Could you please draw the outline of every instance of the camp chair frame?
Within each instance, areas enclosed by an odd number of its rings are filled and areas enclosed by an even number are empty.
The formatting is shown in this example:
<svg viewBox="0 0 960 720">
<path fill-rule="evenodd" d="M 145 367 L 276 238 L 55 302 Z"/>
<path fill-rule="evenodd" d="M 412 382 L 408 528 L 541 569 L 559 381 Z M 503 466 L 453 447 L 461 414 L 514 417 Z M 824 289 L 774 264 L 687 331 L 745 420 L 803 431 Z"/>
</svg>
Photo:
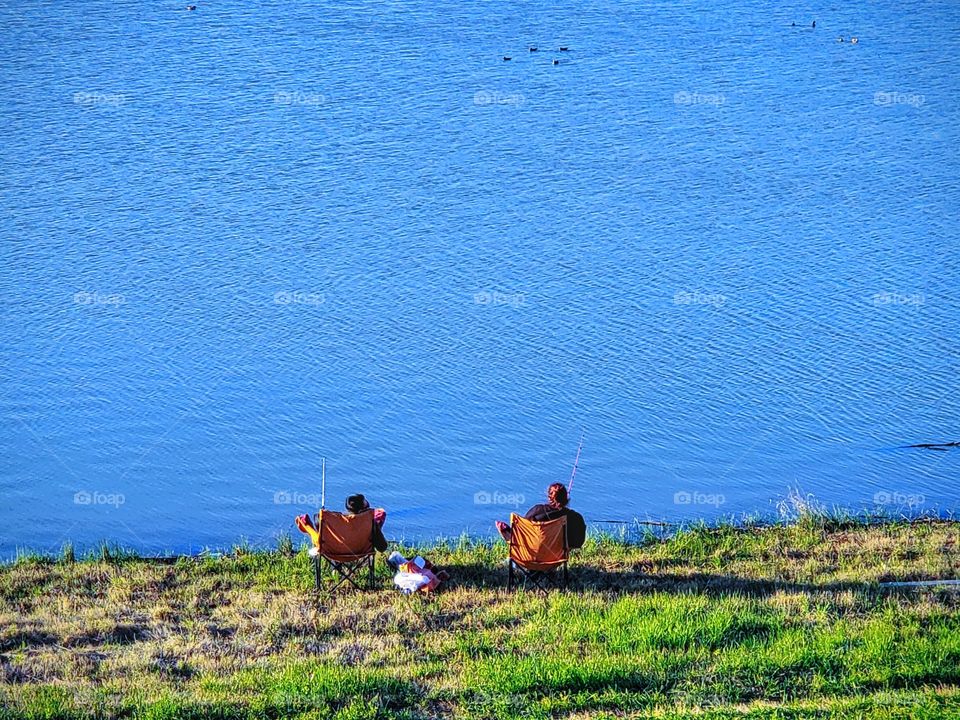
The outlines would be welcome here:
<svg viewBox="0 0 960 720">
<path fill-rule="evenodd" d="M 536 591 L 546 593 L 551 589 L 567 589 L 569 578 L 568 564 L 570 552 L 566 535 L 566 518 L 562 517 L 554 520 L 543 522 L 534 521 L 514 515 L 511 519 L 511 526 L 514 530 L 509 543 L 510 553 L 508 564 L 508 576 L 507 587 L 508 591 L 522 583 L 525 588 L 528 582 Z M 562 554 L 561 559 L 547 563 L 526 563 L 530 565 L 544 565 L 540 567 L 529 567 L 516 557 L 518 548 L 516 526 L 517 520 L 539 526 L 544 526 L 553 523 L 562 524 Z"/>
<path fill-rule="evenodd" d="M 529 570 L 518 564 L 511 558 L 509 564 L 507 589 L 512 590 L 522 582 L 525 587 L 528 581 L 532 589 L 546 594 L 551 589 L 567 589 L 569 580 L 568 571 L 568 561 L 565 561 L 554 569 L 549 571 L 537 570 Z"/>
<path fill-rule="evenodd" d="M 324 565 L 331 569 L 335 579 L 333 583 L 326 591 L 333 592 L 339 588 L 348 584 L 359 590 L 372 589 L 375 585 L 375 562 L 373 554 L 361 558 L 355 562 L 338 562 L 317 554 L 314 558 L 315 586 L 317 590 L 323 589 L 323 569 Z M 363 572 L 367 572 L 367 578 L 363 579 Z"/>
<path fill-rule="evenodd" d="M 313 556 L 314 565 L 315 587 L 318 591 L 323 589 L 323 569 L 325 565 L 331 572 L 335 582 L 326 589 L 331 593 L 342 587 L 350 586 L 358 590 L 371 589 L 375 587 L 375 551 L 373 544 L 374 525 L 371 514 L 371 522 L 369 552 L 363 552 L 347 558 L 339 556 L 335 559 L 323 554 L 323 540 L 321 520 L 321 512 L 315 516 L 315 523 L 319 531 L 319 545 L 317 553 Z M 331 511 L 322 511 L 331 514 L 335 514 Z"/>
</svg>

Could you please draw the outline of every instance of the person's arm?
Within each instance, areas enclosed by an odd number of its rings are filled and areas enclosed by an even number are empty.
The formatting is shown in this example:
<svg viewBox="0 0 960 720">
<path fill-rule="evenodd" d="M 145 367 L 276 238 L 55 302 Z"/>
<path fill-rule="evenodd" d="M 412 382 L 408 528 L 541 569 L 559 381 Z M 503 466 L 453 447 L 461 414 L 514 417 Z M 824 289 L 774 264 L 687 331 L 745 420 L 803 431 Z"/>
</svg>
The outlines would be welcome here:
<svg viewBox="0 0 960 720">
<path fill-rule="evenodd" d="M 388 544 L 380 526 L 374 522 L 373 529 L 373 544 L 375 549 L 382 552 L 387 550 Z"/>
<path fill-rule="evenodd" d="M 567 540 L 569 549 L 577 549 L 582 547 L 585 541 L 586 535 L 586 528 L 585 521 L 582 515 L 572 510 L 568 512 L 567 521 Z"/>
</svg>

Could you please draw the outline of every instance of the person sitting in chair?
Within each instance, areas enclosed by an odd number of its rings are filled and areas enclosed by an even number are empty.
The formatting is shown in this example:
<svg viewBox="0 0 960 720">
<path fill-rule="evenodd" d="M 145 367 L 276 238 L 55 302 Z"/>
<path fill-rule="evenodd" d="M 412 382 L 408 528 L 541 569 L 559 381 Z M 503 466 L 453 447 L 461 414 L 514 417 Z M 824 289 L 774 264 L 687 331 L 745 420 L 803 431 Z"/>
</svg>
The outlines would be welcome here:
<svg viewBox="0 0 960 720">
<path fill-rule="evenodd" d="M 548 501 L 544 504 L 537 504 L 530 508 L 525 515 L 527 519 L 539 522 L 554 520 L 565 516 L 567 520 L 566 531 L 568 548 L 573 549 L 581 548 L 584 543 L 586 535 L 586 528 L 585 521 L 582 515 L 568 507 L 569 499 L 567 488 L 561 483 L 554 483 L 549 486 L 547 493 Z M 508 523 L 496 521 L 496 526 L 501 535 L 508 543 L 511 539 L 512 531 Z"/>
<path fill-rule="evenodd" d="M 347 498 L 345 504 L 345 508 L 348 514 L 353 515 L 357 515 L 368 512 L 373 512 L 374 533 L 373 538 L 374 548 L 379 551 L 385 551 L 388 545 L 382 531 L 382 527 L 386 518 L 386 511 L 380 508 L 371 509 L 369 503 L 362 494 L 354 494 Z"/>
</svg>

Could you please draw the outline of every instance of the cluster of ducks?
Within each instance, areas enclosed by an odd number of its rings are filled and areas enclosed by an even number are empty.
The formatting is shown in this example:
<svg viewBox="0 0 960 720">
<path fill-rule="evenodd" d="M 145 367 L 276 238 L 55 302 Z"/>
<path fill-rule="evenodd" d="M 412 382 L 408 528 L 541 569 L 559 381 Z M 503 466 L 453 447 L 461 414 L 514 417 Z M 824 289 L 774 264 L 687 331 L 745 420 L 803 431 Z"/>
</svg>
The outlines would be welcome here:
<svg viewBox="0 0 960 720">
<path fill-rule="evenodd" d="M 535 46 L 529 46 L 527 50 L 531 53 L 539 51 L 539 47 Z M 569 52 L 570 48 L 565 46 L 558 47 L 558 52 Z M 505 55 L 502 57 L 503 61 L 510 61 L 513 59 L 512 56 L 507 56 Z M 553 65 L 559 65 L 560 61 L 555 58 L 551 61 Z"/>
<path fill-rule="evenodd" d="M 855 37 L 851 37 L 849 42 L 852 44 L 858 44 L 858 37 L 854 36 Z M 841 43 L 845 42 L 845 37 L 841 36 L 836 40 Z M 816 29 L 816 20 L 813 20 L 810 28 Z M 796 27 L 796 22 L 791 23 L 791 27 Z"/>
</svg>

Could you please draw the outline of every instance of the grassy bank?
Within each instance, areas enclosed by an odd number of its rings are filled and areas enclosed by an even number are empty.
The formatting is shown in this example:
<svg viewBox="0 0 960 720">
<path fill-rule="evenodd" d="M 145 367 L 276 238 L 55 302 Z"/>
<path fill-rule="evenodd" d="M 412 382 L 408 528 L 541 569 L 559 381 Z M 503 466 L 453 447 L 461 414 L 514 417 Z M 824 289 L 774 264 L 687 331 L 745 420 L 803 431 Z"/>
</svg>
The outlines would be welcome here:
<svg viewBox="0 0 960 720">
<path fill-rule="evenodd" d="M 877 581 L 960 577 L 959 525 L 946 522 L 871 527 L 808 522 L 767 528 L 697 528 L 666 539 L 633 544 L 593 537 L 571 564 L 578 589 L 546 595 L 505 592 L 505 547 L 473 543 L 419 550 L 452 573 L 450 586 L 434 597 L 404 596 L 390 588 L 388 572 L 380 559 L 381 590 L 320 598 L 313 592 L 309 560 L 304 552 L 239 552 L 226 557 L 159 562 L 127 557 L 75 561 L 28 558 L 0 568 L 0 717 L 254 718 L 613 717 L 768 718 L 833 717 L 884 718 L 960 718 L 960 592 L 957 588 L 893 590 L 879 587 Z"/>
</svg>

